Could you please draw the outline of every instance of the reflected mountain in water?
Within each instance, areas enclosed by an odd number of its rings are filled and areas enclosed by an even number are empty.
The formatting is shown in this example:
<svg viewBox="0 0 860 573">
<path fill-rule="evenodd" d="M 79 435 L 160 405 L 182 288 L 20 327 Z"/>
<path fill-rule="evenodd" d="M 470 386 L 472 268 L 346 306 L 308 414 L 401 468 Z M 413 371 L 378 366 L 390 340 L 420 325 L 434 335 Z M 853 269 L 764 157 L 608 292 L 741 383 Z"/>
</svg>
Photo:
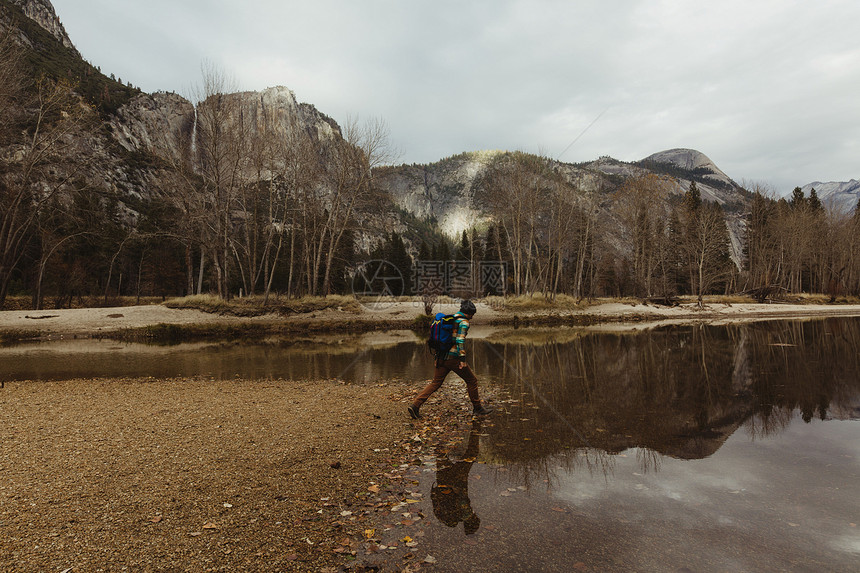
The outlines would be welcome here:
<svg viewBox="0 0 860 573">
<path fill-rule="evenodd" d="M 637 334 L 578 333 L 557 342 L 544 340 L 537 344 L 486 341 L 475 346 L 475 369 L 506 388 L 516 400 L 508 407 L 509 415 L 497 418 L 486 456 L 498 462 L 528 464 L 562 456 L 569 463 L 607 464 L 595 451 L 616 454 L 632 448 L 647 458 L 650 452 L 682 459 L 700 459 L 713 455 L 734 432 L 743 427 L 754 439 L 782 430 L 797 411 L 807 423 L 814 418 L 860 419 L 860 322 L 856 319 L 831 319 L 805 322 L 767 322 L 728 326 L 691 326 L 662 328 Z"/>
</svg>

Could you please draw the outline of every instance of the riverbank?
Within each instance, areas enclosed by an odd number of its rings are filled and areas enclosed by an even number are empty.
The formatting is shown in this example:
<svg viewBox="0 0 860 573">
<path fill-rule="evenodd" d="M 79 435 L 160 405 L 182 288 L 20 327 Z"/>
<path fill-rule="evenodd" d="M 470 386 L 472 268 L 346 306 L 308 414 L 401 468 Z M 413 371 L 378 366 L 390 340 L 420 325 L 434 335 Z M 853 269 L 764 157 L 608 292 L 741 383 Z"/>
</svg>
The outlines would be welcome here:
<svg viewBox="0 0 860 573">
<path fill-rule="evenodd" d="M 246 317 L 205 312 L 187 308 L 173 308 L 160 304 L 104 308 L 89 308 L 33 311 L 20 310 L 0 311 L 0 341 L 95 337 L 133 339 L 189 340 L 199 338 L 235 338 L 253 336 L 289 335 L 307 332 L 361 332 L 379 330 L 420 328 L 426 321 L 421 301 L 369 303 L 350 309 L 332 308 L 283 316 L 274 314 Z M 696 322 L 723 323 L 753 320 L 837 316 L 860 316 L 860 304 L 822 304 L 818 303 L 762 304 L 750 302 L 724 302 L 712 298 L 701 308 L 692 300 L 673 306 L 663 306 L 638 302 L 601 301 L 575 308 L 551 307 L 518 309 L 480 303 L 472 324 L 492 326 L 635 325 L 639 326 Z M 435 305 L 434 312 L 454 313 L 459 307 L 454 303 Z"/>
</svg>

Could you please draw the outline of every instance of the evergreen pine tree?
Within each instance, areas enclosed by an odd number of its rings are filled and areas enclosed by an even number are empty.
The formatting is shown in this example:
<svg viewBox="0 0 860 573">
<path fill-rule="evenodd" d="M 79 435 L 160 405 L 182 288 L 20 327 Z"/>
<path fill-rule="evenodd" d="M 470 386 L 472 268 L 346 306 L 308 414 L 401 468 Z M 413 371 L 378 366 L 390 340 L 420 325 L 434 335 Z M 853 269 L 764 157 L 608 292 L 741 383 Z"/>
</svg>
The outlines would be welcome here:
<svg viewBox="0 0 860 573">
<path fill-rule="evenodd" d="M 823 206 L 817 194 L 816 189 L 812 188 L 809 195 L 808 202 L 810 209 L 814 212 L 818 212 L 823 211 Z"/>
<path fill-rule="evenodd" d="M 806 203 L 806 199 L 802 190 L 800 187 L 795 187 L 792 193 L 791 199 L 789 201 L 789 205 L 794 209 L 802 208 Z"/>
<path fill-rule="evenodd" d="M 419 261 L 428 261 L 432 260 L 432 253 L 430 248 L 426 242 L 422 241 L 419 249 L 418 258 Z"/>
<path fill-rule="evenodd" d="M 494 261 L 498 259 L 498 230 L 494 225 L 490 225 L 487 231 L 481 258 L 482 261 Z"/>
<path fill-rule="evenodd" d="M 457 251 L 457 260 L 462 261 L 471 261 L 471 243 L 467 231 L 464 229 L 462 232 L 460 245 Z"/>
<path fill-rule="evenodd" d="M 690 211 L 694 212 L 698 210 L 702 203 L 701 194 L 695 181 L 691 181 L 688 191 L 684 194 L 684 200 L 685 204 Z"/>
<path fill-rule="evenodd" d="M 403 239 L 399 234 L 392 232 L 389 239 L 386 260 L 398 270 L 403 280 L 402 292 L 393 292 L 397 289 L 396 285 L 388 285 L 393 290 L 392 294 L 396 296 L 401 295 L 412 295 L 412 282 L 411 278 L 413 273 L 412 266 L 412 260 L 407 251 Z"/>
</svg>

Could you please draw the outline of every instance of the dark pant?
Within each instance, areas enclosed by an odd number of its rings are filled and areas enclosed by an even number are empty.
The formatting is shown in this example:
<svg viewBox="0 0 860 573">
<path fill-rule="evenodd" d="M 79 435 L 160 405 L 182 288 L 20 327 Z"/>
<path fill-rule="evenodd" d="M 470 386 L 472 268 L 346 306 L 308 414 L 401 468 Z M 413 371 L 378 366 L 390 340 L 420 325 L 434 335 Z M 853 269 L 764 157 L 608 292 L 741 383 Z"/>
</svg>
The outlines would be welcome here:
<svg viewBox="0 0 860 573">
<path fill-rule="evenodd" d="M 478 391 L 477 378 L 467 363 L 463 363 L 462 369 L 460 359 L 451 359 L 443 361 L 437 360 L 433 380 L 423 389 L 415 399 L 413 406 L 420 407 L 435 391 L 439 389 L 448 373 L 452 371 L 465 381 L 468 394 L 473 406 L 481 405 Z"/>
</svg>

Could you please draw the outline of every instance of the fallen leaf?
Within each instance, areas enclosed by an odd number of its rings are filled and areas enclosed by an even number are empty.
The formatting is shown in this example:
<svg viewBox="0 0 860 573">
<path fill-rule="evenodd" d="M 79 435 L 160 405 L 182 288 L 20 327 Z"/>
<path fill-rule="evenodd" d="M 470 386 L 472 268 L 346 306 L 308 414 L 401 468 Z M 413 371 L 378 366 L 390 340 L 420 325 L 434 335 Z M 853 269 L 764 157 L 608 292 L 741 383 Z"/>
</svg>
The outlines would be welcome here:
<svg viewBox="0 0 860 573">
<path fill-rule="evenodd" d="M 228 509 L 233 507 L 233 505 L 225 502 L 224 504 L 223 502 L 223 507 Z"/>
<path fill-rule="evenodd" d="M 207 530 L 215 530 L 219 528 L 217 525 L 211 522 L 208 522 L 202 526 L 202 529 Z"/>
<path fill-rule="evenodd" d="M 553 507 L 552 510 L 558 512 L 562 512 L 562 513 L 566 512 L 566 509 L 561 507 Z"/>
<path fill-rule="evenodd" d="M 429 564 L 433 564 L 437 563 L 437 559 L 434 557 L 430 555 L 429 555 L 425 557 L 424 562 Z"/>
<path fill-rule="evenodd" d="M 148 520 L 153 523 L 158 523 L 162 521 L 163 517 L 161 515 L 157 515 L 153 517 Z"/>
<path fill-rule="evenodd" d="M 189 533 L 190 536 L 194 536 L 194 537 L 203 535 L 202 534 L 202 532 L 197 531 Z"/>
<path fill-rule="evenodd" d="M 349 516 L 350 516 L 354 513 L 350 511 L 343 511 L 339 514 L 344 517 Z"/>
<path fill-rule="evenodd" d="M 378 485 L 372 485 L 368 487 L 368 491 L 372 492 L 373 493 L 379 493 L 380 489 Z"/>
<path fill-rule="evenodd" d="M 364 530 L 364 536 L 366 539 L 370 539 L 374 536 L 375 532 L 375 529 L 368 529 Z"/>
</svg>

